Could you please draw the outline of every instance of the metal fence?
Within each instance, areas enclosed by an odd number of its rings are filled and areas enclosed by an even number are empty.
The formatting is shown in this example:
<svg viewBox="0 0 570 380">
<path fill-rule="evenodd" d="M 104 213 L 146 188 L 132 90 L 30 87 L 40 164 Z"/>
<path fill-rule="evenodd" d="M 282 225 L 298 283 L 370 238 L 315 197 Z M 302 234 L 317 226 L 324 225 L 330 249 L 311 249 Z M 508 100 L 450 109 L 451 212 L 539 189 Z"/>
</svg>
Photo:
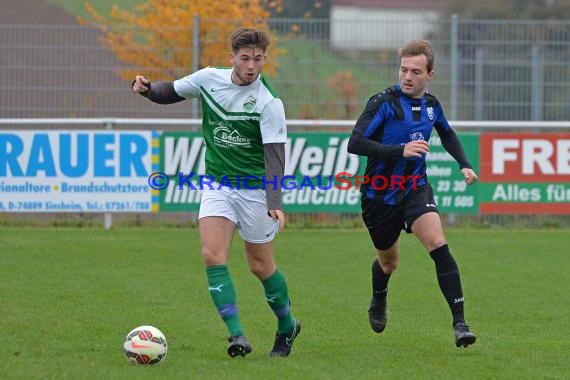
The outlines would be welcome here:
<svg viewBox="0 0 570 380">
<path fill-rule="evenodd" d="M 352 119 L 358 116 L 366 100 L 373 94 L 397 82 L 398 55 L 396 47 L 413 38 L 428 38 L 436 50 L 436 75 L 430 90 L 441 100 L 451 120 L 536 120 L 551 121 L 570 120 L 570 70 L 567 63 L 570 53 L 570 21 L 472 21 L 453 17 L 449 19 L 403 20 L 350 20 L 272 19 L 269 25 L 279 38 L 272 48 L 285 52 L 277 58 L 278 72 L 270 79 L 285 102 L 288 118 L 307 119 Z M 169 117 L 178 118 L 199 117 L 199 110 L 185 103 L 165 107 L 150 103 L 130 93 L 130 81 L 121 78 L 120 73 L 125 71 L 138 72 L 162 79 L 172 79 L 191 73 L 194 67 L 175 67 L 168 70 L 121 61 L 100 43 L 101 32 L 96 27 L 80 25 L 45 26 L 35 25 L 0 25 L 0 118 L 35 117 Z M 196 19 L 184 28 L 176 27 L 176 33 L 188 33 L 188 46 L 171 47 L 171 53 L 190 55 L 195 63 L 216 41 L 193 38 L 194 30 L 205 30 L 221 20 Z M 229 65 L 228 59 L 209 65 Z"/>
<path fill-rule="evenodd" d="M 397 82 L 398 48 L 411 38 L 425 38 L 431 41 L 436 53 L 436 76 L 429 89 L 441 100 L 449 120 L 492 121 L 524 121 L 567 122 L 570 118 L 570 69 L 567 64 L 570 52 L 570 21 L 473 21 L 453 17 L 449 19 L 361 20 L 272 19 L 269 25 L 279 39 L 270 47 L 269 56 L 278 49 L 284 53 L 277 57 L 278 71 L 270 80 L 285 102 L 288 119 L 314 119 L 317 127 L 346 131 L 350 129 L 343 121 L 355 119 L 371 95 Z M 101 32 L 97 27 L 73 24 L 56 26 L 28 25 L 0 25 L 0 118 L 109 118 L 108 128 L 128 128 L 133 126 L 112 126 L 110 118 L 139 118 L 165 120 L 162 130 L 185 128 L 168 123 L 166 119 L 200 118 L 200 110 L 189 102 L 166 106 L 153 104 L 131 93 L 130 81 L 120 76 L 124 71 L 137 72 L 159 79 L 174 79 L 192 72 L 197 66 L 192 64 L 165 69 L 150 65 L 136 65 L 120 60 L 101 44 Z M 567 227 L 570 223 L 569 216 L 456 216 L 445 218 L 448 223 L 485 226 Z M 195 19 L 185 27 L 171 28 L 177 33 L 188 33 L 188 45 L 171 47 L 171 53 L 188 54 L 190 62 L 199 62 L 198 58 L 214 46 L 215 41 L 196 38 L 194 31 L 210 28 L 221 20 Z M 361 226 L 360 215 L 299 214 L 288 217 L 296 225 Z M 161 223 L 193 223 L 193 215 L 117 215 L 115 220 L 134 224 L 160 219 Z M 55 215 L 55 224 L 83 224 L 99 215 Z M 22 215 L 20 219 L 28 225 L 49 217 Z M 536 130 L 550 127 L 561 128 L 558 124 L 532 123 Z M 226 59 L 207 63 L 218 66 L 230 64 Z M 46 128 L 69 128 L 70 124 L 58 123 Z M 307 128 L 306 125 L 291 123 L 291 130 Z M 316 120 L 339 120 L 340 124 L 318 122 Z M 91 124 L 77 124 L 75 128 L 92 128 Z M 12 127 L 31 127 L 16 122 Z M 1 215 L 0 225 L 9 217 Z M 473 130 L 466 123 L 462 130 Z M 220 36 L 228 44 L 229 36 Z M 0 128 L 10 128 L 5 122 Z"/>
</svg>

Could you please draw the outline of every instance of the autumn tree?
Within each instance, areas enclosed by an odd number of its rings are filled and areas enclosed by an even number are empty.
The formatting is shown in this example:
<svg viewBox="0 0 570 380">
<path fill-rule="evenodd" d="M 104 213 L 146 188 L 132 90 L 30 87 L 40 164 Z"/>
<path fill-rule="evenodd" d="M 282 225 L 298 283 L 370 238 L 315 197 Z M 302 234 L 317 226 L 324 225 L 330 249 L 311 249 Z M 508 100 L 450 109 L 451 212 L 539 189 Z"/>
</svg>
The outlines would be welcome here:
<svg viewBox="0 0 570 380">
<path fill-rule="evenodd" d="M 330 0 L 289 0 L 281 2 L 281 4 L 271 8 L 270 10 L 273 15 L 283 18 L 294 19 L 303 18 L 307 19 L 311 18 L 316 19 L 328 19 L 332 1 Z"/>
<path fill-rule="evenodd" d="M 85 6 L 92 19 L 82 21 L 97 25 L 103 33 L 102 40 L 103 45 L 115 53 L 119 60 L 128 64 L 133 69 L 123 69 L 118 73 L 126 80 L 131 80 L 141 69 L 155 80 L 171 80 L 186 74 L 192 70 L 194 30 L 193 25 L 195 15 L 199 16 L 199 67 L 212 66 L 229 66 L 230 36 L 239 27 L 248 27 L 263 30 L 270 34 L 272 41 L 269 51 L 270 58 L 263 72 L 269 75 L 276 75 L 277 57 L 283 54 L 283 50 L 276 48 L 277 36 L 269 30 L 268 21 L 271 8 L 279 7 L 282 0 L 236 0 L 230 1 L 208 0 L 150 0 L 139 5 L 132 11 L 113 6 L 109 15 L 101 15 L 89 3 Z"/>
<path fill-rule="evenodd" d="M 344 109 L 340 110 L 339 115 L 341 118 L 348 119 L 352 118 L 356 109 L 357 101 L 357 96 L 359 89 L 359 85 L 354 75 L 351 71 L 340 71 L 331 76 L 326 79 L 326 84 L 333 92 L 337 94 L 339 99 L 343 101 L 341 103 L 344 107 Z"/>
</svg>

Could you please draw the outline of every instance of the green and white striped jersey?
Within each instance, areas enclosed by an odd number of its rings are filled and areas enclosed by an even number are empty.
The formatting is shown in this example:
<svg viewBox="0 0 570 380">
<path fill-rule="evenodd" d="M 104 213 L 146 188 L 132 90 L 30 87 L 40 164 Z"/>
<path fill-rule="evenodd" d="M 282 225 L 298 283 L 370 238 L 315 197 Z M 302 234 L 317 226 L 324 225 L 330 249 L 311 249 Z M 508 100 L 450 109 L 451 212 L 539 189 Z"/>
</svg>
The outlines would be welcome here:
<svg viewBox="0 0 570 380">
<path fill-rule="evenodd" d="M 203 114 L 202 128 L 206 147 L 206 175 L 214 177 L 217 182 L 230 181 L 235 187 L 237 181 L 242 181 L 247 176 L 254 176 L 261 178 L 265 173 L 263 144 L 272 143 L 286 143 L 287 137 L 285 113 L 282 101 L 278 98 L 269 84 L 261 75 L 252 83 L 246 86 L 239 86 L 232 83 L 231 78 L 232 69 L 208 67 L 178 80 L 174 81 L 174 88 L 178 95 L 185 98 L 194 98 L 201 97 Z M 262 181 L 247 181 L 252 185 L 259 185 Z"/>
</svg>

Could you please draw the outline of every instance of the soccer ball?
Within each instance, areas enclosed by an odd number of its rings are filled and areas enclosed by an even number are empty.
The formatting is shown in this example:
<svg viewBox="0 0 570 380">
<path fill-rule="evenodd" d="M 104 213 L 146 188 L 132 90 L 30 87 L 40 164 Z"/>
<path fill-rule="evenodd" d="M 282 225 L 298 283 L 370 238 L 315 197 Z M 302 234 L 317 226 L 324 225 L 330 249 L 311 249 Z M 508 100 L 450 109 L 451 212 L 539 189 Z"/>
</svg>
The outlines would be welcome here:
<svg viewBox="0 0 570 380">
<path fill-rule="evenodd" d="M 167 354 L 167 344 L 165 335 L 157 328 L 153 326 L 139 326 L 129 332 L 125 338 L 124 349 L 126 355 L 129 361 L 138 364 L 146 364 L 150 365 L 159 363 L 164 360 Z"/>
</svg>

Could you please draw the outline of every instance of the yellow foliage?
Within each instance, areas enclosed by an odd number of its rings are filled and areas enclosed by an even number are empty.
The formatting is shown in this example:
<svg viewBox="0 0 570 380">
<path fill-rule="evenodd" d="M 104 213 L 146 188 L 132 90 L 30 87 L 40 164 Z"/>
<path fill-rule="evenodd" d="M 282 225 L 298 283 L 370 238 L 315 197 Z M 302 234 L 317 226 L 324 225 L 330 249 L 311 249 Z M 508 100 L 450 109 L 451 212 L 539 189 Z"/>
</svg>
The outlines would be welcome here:
<svg viewBox="0 0 570 380">
<path fill-rule="evenodd" d="M 343 99 L 352 100 L 356 97 L 359 89 L 359 86 L 356 79 L 354 75 L 351 71 L 340 71 L 329 77 L 326 80 L 327 85 L 332 89 L 340 94 Z"/>
<path fill-rule="evenodd" d="M 230 1 L 208 0 L 151 0 L 138 6 L 134 12 L 113 6 L 109 16 L 99 14 L 90 4 L 86 3 L 85 8 L 92 17 L 91 21 L 82 20 L 82 22 L 95 24 L 103 33 L 102 42 L 104 46 L 113 51 L 119 60 L 130 65 L 132 69 L 123 69 L 118 73 L 126 80 L 132 80 L 135 74 L 144 74 L 155 80 L 172 80 L 192 72 L 194 29 L 195 15 L 199 17 L 199 67 L 214 66 L 230 66 L 230 36 L 239 27 L 254 28 L 268 32 L 271 37 L 271 44 L 268 51 L 268 60 L 263 72 L 268 75 L 276 75 L 277 59 L 284 53 L 284 49 L 276 47 L 278 40 L 276 35 L 269 30 L 268 22 L 270 14 L 267 8 L 276 8 L 281 6 L 281 0 L 236 0 Z"/>
<path fill-rule="evenodd" d="M 356 98 L 360 87 L 354 75 L 351 71 L 340 71 L 331 76 L 326 79 L 326 85 L 338 94 L 344 105 L 342 117 L 347 119 L 351 117 L 355 110 L 357 102 Z"/>
</svg>

